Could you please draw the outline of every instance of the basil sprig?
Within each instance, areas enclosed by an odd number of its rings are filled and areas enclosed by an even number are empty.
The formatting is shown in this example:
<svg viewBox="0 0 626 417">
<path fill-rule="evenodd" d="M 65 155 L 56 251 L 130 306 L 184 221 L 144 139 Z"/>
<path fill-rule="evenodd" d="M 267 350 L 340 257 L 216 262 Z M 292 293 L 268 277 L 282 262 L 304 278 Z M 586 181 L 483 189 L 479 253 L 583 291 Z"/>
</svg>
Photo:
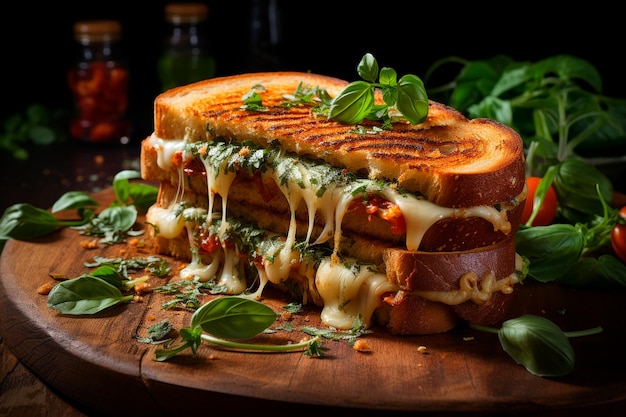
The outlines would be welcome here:
<svg viewBox="0 0 626 417">
<path fill-rule="evenodd" d="M 348 124 L 357 124 L 362 122 L 365 118 L 377 121 L 382 121 L 387 128 L 391 128 L 391 124 L 395 111 L 412 124 L 422 123 L 426 119 L 428 112 L 428 97 L 422 80 L 417 76 L 410 74 L 405 75 L 398 80 L 396 71 L 392 68 L 384 67 L 380 69 L 377 61 L 372 54 L 366 53 L 358 64 L 357 71 L 362 80 L 351 82 L 331 100 L 327 118 Z M 381 88 L 384 104 L 375 104 L 375 92 L 377 88 Z"/>
<path fill-rule="evenodd" d="M 266 330 L 269 326 L 273 324 L 278 316 L 270 307 L 260 302 L 240 296 L 220 296 L 206 303 L 196 310 L 192 316 L 190 327 L 179 330 L 182 341 L 176 345 L 166 344 L 163 349 L 156 349 L 155 354 L 155 361 L 165 361 L 190 348 L 194 355 L 203 340 L 232 350 L 281 352 L 298 351 L 303 351 L 310 356 L 321 356 L 323 350 L 318 337 L 303 342 L 284 345 L 269 345 L 246 343 L 239 341 L 251 338 Z"/>
</svg>

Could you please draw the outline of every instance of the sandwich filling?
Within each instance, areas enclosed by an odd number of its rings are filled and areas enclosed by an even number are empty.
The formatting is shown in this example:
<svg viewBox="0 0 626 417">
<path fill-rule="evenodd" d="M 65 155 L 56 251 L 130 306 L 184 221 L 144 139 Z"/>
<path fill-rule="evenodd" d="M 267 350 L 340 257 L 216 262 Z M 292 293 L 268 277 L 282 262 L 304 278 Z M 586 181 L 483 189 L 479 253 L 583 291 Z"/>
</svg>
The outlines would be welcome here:
<svg viewBox="0 0 626 417">
<path fill-rule="evenodd" d="M 309 293 L 315 303 L 323 306 L 322 319 L 328 325 L 342 329 L 351 329 L 358 318 L 368 327 L 374 312 L 386 294 L 399 292 L 398 286 L 390 282 L 377 263 L 363 263 L 343 252 L 342 222 L 347 213 L 364 209 L 368 216 L 376 216 L 388 222 L 393 233 L 404 236 L 404 248 L 411 251 L 418 250 L 424 234 L 435 223 L 446 218 L 482 218 L 492 224 L 495 231 L 511 233 L 511 225 L 507 218 L 507 211 L 516 207 L 524 196 L 500 204 L 496 207 L 486 206 L 451 208 L 436 205 L 425 198 L 402 189 L 392 182 L 360 178 L 353 174 L 319 161 L 289 154 L 277 148 L 262 148 L 250 143 L 235 143 L 217 138 L 207 141 L 194 142 L 187 139 L 164 140 L 153 135 L 148 139 L 157 153 L 157 163 L 163 171 L 176 171 L 178 178 L 176 196 L 167 207 L 152 206 L 146 218 L 161 238 L 172 239 L 186 232 L 189 241 L 191 261 L 181 272 L 181 278 L 193 278 L 202 281 L 214 280 L 228 294 L 242 294 L 248 291 L 251 297 L 260 298 L 267 283 L 289 287 L 289 278 L 297 275 L 306 289 L 300 291 L 305 304 Z M 256 178 L 271 182 L 282 192 L 289 205 L 289 226 L 286 234 L 271 233 L 230 216 L 228 205 L 229 190 L 239 174 L 252 182 Z M 419 291 L 414 294 L 433 301 L 455 304 L 470 300 L 480 304 L 486 302 L 493 292 L 511 293 L 513 284 L 519 281 L 517 273 L 497 280 L 495 276 L 478 277 L 469 273 L 461 281 L 461 288 L 451 291 Z M 199 207 L 186 199 L 185 188 L 186 176 L 199 173 L 190 171 L 196 161 L 201 163 L 202 175 L 206 175 L 206 205 Z M 296 212 L 303 203 L 308 214 L 308 226 L 304 235 L 298 236 Z M 257 276 L 256 290 L 249 285 L 251 272 Z"/>
</svg>

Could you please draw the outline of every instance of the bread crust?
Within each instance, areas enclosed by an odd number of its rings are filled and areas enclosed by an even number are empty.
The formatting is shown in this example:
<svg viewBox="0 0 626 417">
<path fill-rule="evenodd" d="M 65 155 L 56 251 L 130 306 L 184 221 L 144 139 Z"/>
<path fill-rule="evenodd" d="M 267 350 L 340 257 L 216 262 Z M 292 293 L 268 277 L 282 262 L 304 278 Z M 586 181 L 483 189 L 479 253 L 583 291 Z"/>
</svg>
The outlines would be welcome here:
<svg viewBox="0 0 626 417">
<path fill-rule="evenodd" d="M 300 84 L 326 89 L 332 97 L 349 83 L 339 79 L 310 73 L 290 72 L 271 72 L 246 74 L 210 79 L 170 90 L 158 96 L 154 103 L 154 118 L 155 135 L 162 139 L 188 139 L 192 141 L 205 141 L 212 138 L 221 137 L 239 141 L 250 140 L 264 147 L 277 141 L 282 149 L 300 155 L 311 155 L 354 172 L 366 173 L 370 178 L 397 181 L 400 186 L 423 195 L 436 204 L 448 207 L 462 207 L 480 205 L 492 205 L 509 200 L 520 194 L 524 186 L 524 167 L 523 144 L 518 134 L 512 129 L 500 123 L 485 119 L 469 120 L 456 110 L 431 100 L 426 122 L 416 125 L 401 122 L 395 123 L 393 130 L 373 131 L 374 122 L 365 120 L 362 125 L 367 133 L 354 133 L 355 126 L 340 123 L 313 114 L 310 106 L 283 107 L 284 95 L 294 93 Z M 254 87 L 261 85 L 265 91 L 258 90 L 268 111 L 259 112 L 242 109 L 242 97 Z"/>
</svg>

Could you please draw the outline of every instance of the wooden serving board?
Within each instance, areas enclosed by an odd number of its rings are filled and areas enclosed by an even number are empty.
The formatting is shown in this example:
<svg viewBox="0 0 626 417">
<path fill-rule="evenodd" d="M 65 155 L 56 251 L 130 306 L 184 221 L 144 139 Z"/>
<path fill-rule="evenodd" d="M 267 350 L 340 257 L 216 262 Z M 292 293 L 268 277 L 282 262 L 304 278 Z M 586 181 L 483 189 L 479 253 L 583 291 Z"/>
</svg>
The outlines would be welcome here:
<svg viewBox="0 0 626 417">
<path fill-rule="evenodd" d="M 128 245 L 115 245 L 98 249 L 84 249 L 79 243 L 86 238 L 73 229 L 63 229 L 47 237 L 28 242 L 8 241 L 0 259 L 0 331 L 7 345 L 26 366 L 52 388 L 90 409 L 106 415 L 184 415 L 208 407 L 239 413 L 254 410 L 256 415 L 286 411 L 315 413 L 321 410 L 359 411 L 359 416 L 382 411 L 459 412 L 518 412 L 545 411 L 626 401 L 626 339 L 623 321 L 626 316 L 626 293 L 584 291 L 552 285 L 527 283 L 518 287 L 515 314 L 531 313 L 549 317 L 566 331 L 603 326 L 601 334 L 571 340 L 576 353 L 576 369 L 571 375 L 559 378 L 541 378 L 533 375 L 517 364 L 502 350 L 496 335 L 479 332 L 463 326 L 445 334 L 405 337 L 391 335 L 381 328 L 361 338 L 370 348 L 365 352 L 356 351 L 345 341 L 325 341 L 327 350 L 323 358 L 312 358 L 301 353 L 247 353 L 222 350 L 203 343 L 195 356 L 190 351 L 167 362 L 154 361 L 156 345 L 137 342 L 136 336 L 144 336 L 148 327 L 167 317 L 177 329 L 187 326 L 192 313 L 178 310 L 162 310 L 161 305 L 172 296 L 154 293 L 144 296 L 142 300 L 118 306 L 95 316 L 65 316 L 47 307 L 47 297 L 37 293 L 41 285 L 54 283 L 49 274 L 64 274 L 73 278 L 89 271 L 84 265 L 96 256 L 116 257 L 131 253 Z M 298 331 L 282 332 L 261 336 L 255 343 L 296 343 L 302 336 Z M 319 309 L 311 308 L 291 319 L 294 326 L 320 326 Z M 268 291 L 265 301 L 277 309 L 289 301 Z M 112 200 L 112 190 L 107 190 L 94 196 L 105 204 Z M 151 278 L 152 285 L 162 285 L 167 279 Z M 170 259 L 175 270 L 178 263 Z"/>
</svg>

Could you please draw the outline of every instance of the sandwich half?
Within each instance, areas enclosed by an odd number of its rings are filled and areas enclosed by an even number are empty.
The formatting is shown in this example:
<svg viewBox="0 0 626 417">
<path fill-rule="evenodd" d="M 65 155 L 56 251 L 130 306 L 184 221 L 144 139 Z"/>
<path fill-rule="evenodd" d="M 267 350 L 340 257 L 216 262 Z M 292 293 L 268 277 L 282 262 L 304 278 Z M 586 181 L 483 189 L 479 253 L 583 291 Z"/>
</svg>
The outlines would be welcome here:
<svg viewBox="0 0 626 417">
<path fill-rule="evenodd" d="M 323 322 L 335 328 L 350 329 L 356 324 L 385 326 L 394 334 L 428 334 L 448 331 L 464 320 L 488 326 L 504 319 L 515 295 L 514 286 L 522 280 L 522 260 L 515 250 L 515 238 L 526 197 L 523 145 L 518 134 L 506 126 L 488 119 L 470 119 L 448 106 L 430 100 L 427 118 L 418 125 L 396 120 L 390 129 L 382 129 L 379 123 L 366 119 L 357 126 L 338 122 L 316 113 L 316 101 L 293 100 L 297 92 L 323 91 L 332 98 L 349 83 L 332 77 L 301 72 L 271 72 L 238 75 L 207 80 L 168 90 L 154 100 L 154 133 L 142 142 L 141 159 L 142 178 L 160 183 L 158 200 L 147 214 L 157 252 L 189 261 L 180 273 L 183 278 L 214 282 L 217 291 L 260 298 L 268 284 L 288 293 L 297 301 L 319 305 Z M 242 99 L 253 90 L 261 96 L 263 106 L 247 107 Z"/>
</svg>

